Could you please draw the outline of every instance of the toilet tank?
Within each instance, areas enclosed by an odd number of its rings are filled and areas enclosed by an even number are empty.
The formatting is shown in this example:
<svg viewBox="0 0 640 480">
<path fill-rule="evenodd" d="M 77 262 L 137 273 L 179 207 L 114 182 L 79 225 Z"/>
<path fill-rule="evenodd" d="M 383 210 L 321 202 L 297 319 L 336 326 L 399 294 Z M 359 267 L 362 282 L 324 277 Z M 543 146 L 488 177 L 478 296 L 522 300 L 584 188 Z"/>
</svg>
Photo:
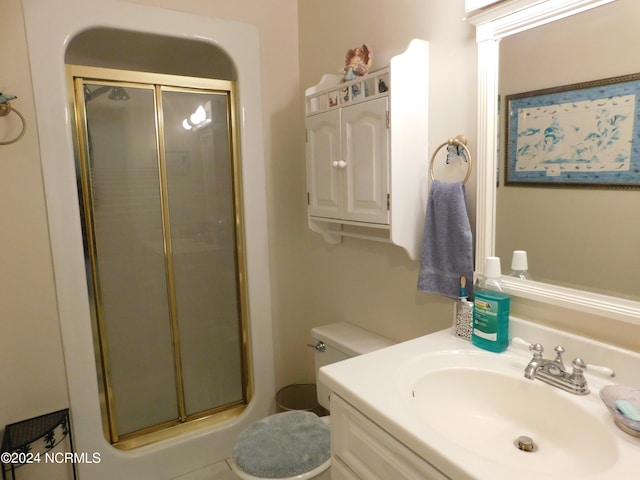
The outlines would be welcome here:
<svg viewBox="0 0 640 480">
<path fill-rule="evenodd" d="M 323 366 L 380 349 L 395 344 L 392 340 L 346 322 L 339 322 L 312 328 L 311 335 L 314 340 L 315 350 L 315 357 L 316 379 L 318 378 L 319 369 Z M 323 385 L 318 383 L 317 387 L 318 401 L 324 408 L 329 409 L 329 389 Z M 324 348 L 318 347 L 324 343 Z"/>
</svg>

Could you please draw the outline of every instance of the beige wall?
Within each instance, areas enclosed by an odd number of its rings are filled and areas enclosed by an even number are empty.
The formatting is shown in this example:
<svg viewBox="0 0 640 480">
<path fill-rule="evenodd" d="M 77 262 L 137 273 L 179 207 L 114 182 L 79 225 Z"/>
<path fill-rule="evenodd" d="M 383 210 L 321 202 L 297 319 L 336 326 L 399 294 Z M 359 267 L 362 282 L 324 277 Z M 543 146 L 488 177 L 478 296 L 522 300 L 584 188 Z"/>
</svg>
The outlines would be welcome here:
<svg viewBox="0 0 640 480">
<path fill-rule="evenodd" d="M 3 52 L 3 65 L 0 71 L 0 91 L 18 96 L 11 104 L 24 115 L 28 126 L 25 135 L 18 143 L 0 147 L 0 190 L 2 194 L 0 205 L 0 330 L 0 383 L 3 393 L 0 397 L 0 430 L 6 424 L 36 415 L 67 407 L 68 400 L 56 304 L 39 154 L 37 127 L 34 123 L 35 113 L 30 78 L 27 49 L 20 0 L 5 0 L 2 6 L 4 19 L 11 19 L 0 31 L 0 46 Z M 18 134 L 20 123 L 14 114 L 0 119 L 0 138 L 4 141 Z"/>
</svg>

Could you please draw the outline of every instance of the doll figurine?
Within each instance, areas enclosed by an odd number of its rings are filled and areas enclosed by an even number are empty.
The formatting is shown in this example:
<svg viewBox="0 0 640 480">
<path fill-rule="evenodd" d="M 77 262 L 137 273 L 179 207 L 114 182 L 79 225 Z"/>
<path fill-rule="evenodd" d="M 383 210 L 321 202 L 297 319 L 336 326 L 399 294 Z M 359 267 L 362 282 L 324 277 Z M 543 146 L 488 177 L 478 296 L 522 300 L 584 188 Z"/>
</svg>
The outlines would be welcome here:
<svg viewBox="0 0 640 480">
<path fill-rule="evenodd" d="M 348 49 L 345 59 L 345 66 L 338 71 L 343 77 L 343 82 L 353 80 L 360 76 L 366 75 L 372 66 L 373 56 L 372 52 L 367 44 L 363 44 L 361 47 L 357 47 L 354 49 Z M 356 98 L 361 93 L 359 85 L 352 85 L 352 98 Z"/>
</svg>

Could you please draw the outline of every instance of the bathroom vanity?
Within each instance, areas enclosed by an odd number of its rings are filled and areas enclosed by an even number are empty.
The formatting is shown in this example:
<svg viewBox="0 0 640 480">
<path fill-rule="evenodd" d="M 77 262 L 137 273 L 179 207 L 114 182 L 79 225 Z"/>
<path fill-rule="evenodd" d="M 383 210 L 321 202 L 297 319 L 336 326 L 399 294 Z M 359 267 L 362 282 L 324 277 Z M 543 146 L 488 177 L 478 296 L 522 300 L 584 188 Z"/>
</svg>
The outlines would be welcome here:
<svg viewBox="0 0 640 480">
<path fill-rule="evenodd" d="M 377 479 L 528 480 L 551 478 L 595 480 L 614 480 L 633 477 L 640 452 L 640 438 L 624 433 L 614 422 L 614 418 L 599 397 L 600 390 L 609 384 L 640 385 L 640 374 L 634 366 L 640 363 L 640 354 L 512 317 L 511 334 L 520 338 L 501 354 L 484 351 L 457 337 L 448 329 L 326 367 L 320 370 L 320 381 L 331 390 L 332 436 L 332 475 L 337 480 Z M 585 395 L 576 395 L 534 379 L 525 378 L 525 369 L 533 358 L 527 347 L 530 342 L 545 345 L 546 357 L 562 344 L 569 371 L 573 357 L 582 357 L 587 364 L 585 376 L 590 392 Z M 604 366 L 615 371 L 614 379 L 607 370 Z"/>
</svg>

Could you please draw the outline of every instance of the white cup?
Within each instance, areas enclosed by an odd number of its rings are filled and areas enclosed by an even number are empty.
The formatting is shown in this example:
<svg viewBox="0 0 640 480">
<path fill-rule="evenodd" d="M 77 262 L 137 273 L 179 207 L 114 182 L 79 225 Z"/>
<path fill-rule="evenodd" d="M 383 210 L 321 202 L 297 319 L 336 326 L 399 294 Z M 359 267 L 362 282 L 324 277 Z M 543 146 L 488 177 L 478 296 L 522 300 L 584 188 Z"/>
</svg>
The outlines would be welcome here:
<svg viewBox="0 0 640 480">
<path fill-rule="evenodd" d="M 484 274 L 486 278 L 497 278 L 501 277 L 501 266 L 499 257 L 486 257 L 485 263 Z"/>
<path fill-rule="evenodd" d="M 527 271 L 528 269 L 527 252 L 522 250 L 516 250 L 513 252 L 511 268 L 514 271 Z"/>
</svg>

